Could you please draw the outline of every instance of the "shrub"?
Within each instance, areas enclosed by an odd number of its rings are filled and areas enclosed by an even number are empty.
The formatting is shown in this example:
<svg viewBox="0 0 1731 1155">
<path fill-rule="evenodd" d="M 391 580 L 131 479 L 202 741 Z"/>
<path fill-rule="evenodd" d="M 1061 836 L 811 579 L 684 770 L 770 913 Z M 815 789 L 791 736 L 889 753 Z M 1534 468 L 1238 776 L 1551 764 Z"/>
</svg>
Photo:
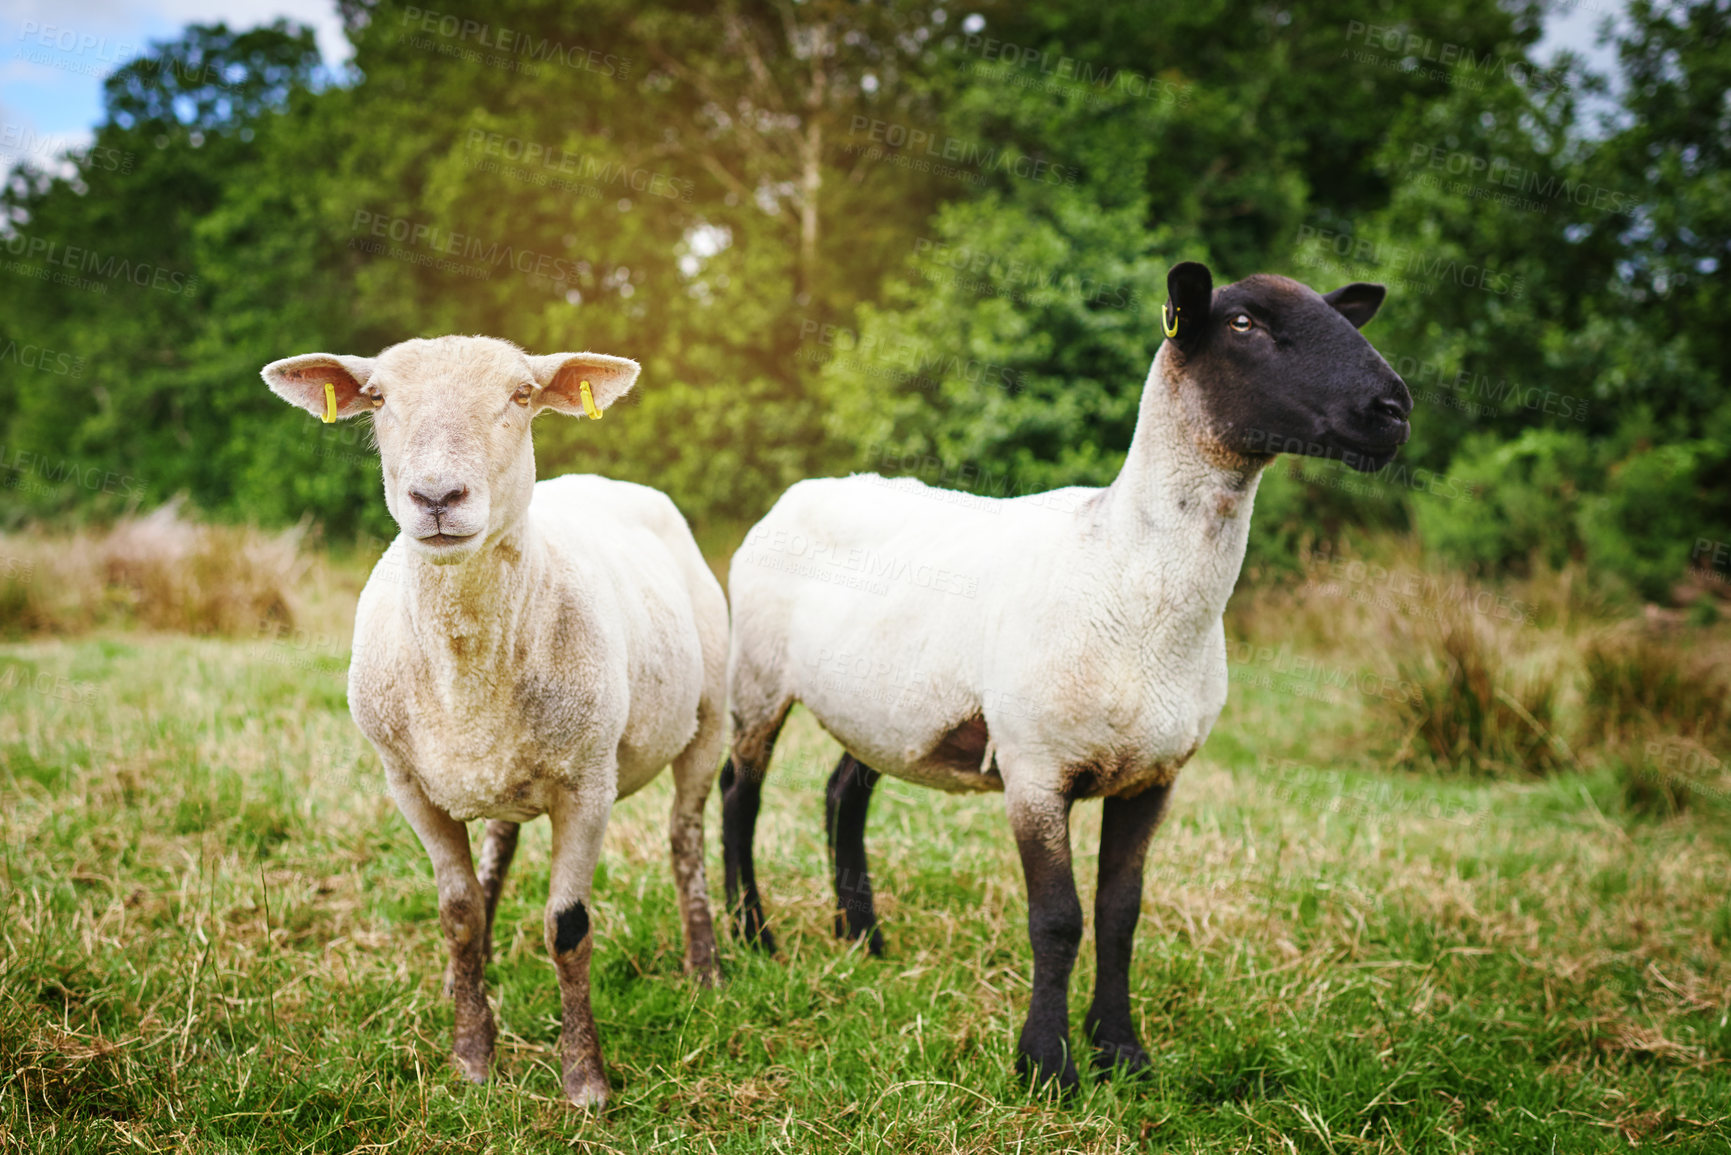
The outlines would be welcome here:
<svg viewBox="0 0 1731 1155">
<path fill-rule="evenodd" d="M 1731 692 L 1718 666 L 1650 634 L 1602 634 L 1587 643 L 1582 652 L 1586 683 L 1583 699 L 1583 730 L 1587 739 L 1613 743 L 1628 743 L 1654 733 L 1706 741 L 1723 730 L 1731 713 Z"/>
<path fill-rule="evenodd" d="M 106 532 L 83 530 L 63 537 L 34 532 L 0 538 L 0 633 L 13 636 L 41 633 L 72 633 L 104 625 L 128 623 L 198 634 L 256 634 L 264 623 L 292 627 L 303 603 L 300 592 L 315 561 L 302 550 L 307 525 L 269 534 L 252 527 L 206 526 L 187 520 L 177 499 L 146 516 L 122 519 Z"/>
<path fill-rule="evenodd" d="M 1380 532 L 1405 528 L 1404 486 L 1398 481 L 1357 474 L 1339 462 L 1286 455 L 1275 460 L 1264 472 L 1258 484 L 1243 572 L 1251 583 L 1303 576 L 1319 543 L 1327 543 L 1335 551 L 1347 543 L 1374 538 Z"/>
<path fill-rule="evenodd" d="M 1731 490 L 1724 479 L 1731 473 L 1731 451 L 1718 441 L 1702 440 L 1661 445 L 1632 453 L 1612 466 L 1603 492 L 1584 500 L 1576 521 L 1588 562 L 1596 569 L 1616 575 L 1648 600 L 1669 601 L 1673 588 L 1686 577 L 1693 546 L 1701 537 L 1728 540 L 1726 510 L 1731 508 Z"/>
<path fill-rule="evenodd" d="M 1416 744 L 1439 766 L 1492 773 L 1545 773 L 1574 758 L 1554 732 L 1560 684 L 1552 671 L 1535 671 L 1517 677 L 1490 626 L 1464 608 L 1454 607 L 1449 612 L 1411 624 L 1399 644 L 1398 671 L 1407 693 L 1394 701 L 1408 733 L 1402 757 Z"/>
<path fill-rule="evenodd" d="M 1553 567 L 1561 567 L 1579 546 L 1572 531 L 1584 493 L 1594 486 L 1591 449 L 1585 437 L 1576 432 L 1534 429 L 1502 444 L 1480 437 L 1464 444 L 1449 471 L 1447 492 L 1477 495 L 1467 500 L 1441 500 L 1418 494 L 1411 500 L 1413 522 L 1424 545 L 1450 559 L 1488 573 L 1524 568 L 1531 559 L 1541 559 Z"/>
</svg>

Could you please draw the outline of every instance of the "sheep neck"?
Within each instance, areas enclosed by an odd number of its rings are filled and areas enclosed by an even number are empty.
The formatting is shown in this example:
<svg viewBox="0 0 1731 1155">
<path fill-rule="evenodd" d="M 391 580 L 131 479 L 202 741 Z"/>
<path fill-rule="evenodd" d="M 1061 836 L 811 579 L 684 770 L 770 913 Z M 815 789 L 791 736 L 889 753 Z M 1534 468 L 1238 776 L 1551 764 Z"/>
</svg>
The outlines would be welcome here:
<svg viewBox="0 0 1731 1155">
<path fill-rule="evenodd" d="M 1218 616 L 1236 583 L 1243 560 L 1254 497 L 1265 461 L 1242 458 L 1210 444 L 1186 409 L 1168 365 L 1168 348 L 1164 345 L 1155 359 L 1143 391 L 1133 441 L 1119 475 L 1103 493 L 1099 519 L 1110 550 L 1123 556 L 1122 572 L 1163 587 L 1204 593 L 1199 603 L 1203 613 Z"/>
<path fill-rule="evenodd" d="M 441 565 L 410 555 L 406 566 L 408 615 L 415 639 L 425 654 L 442 659 L 455 673 L 472 671 L 510 658 L 517 636 L 526 626 L 535 574 L 544 568 L 542 543 L 528 517 L 521 517 L 504 529 L 490 534 L 475 555 L 455 564 Z"/>
</svg>

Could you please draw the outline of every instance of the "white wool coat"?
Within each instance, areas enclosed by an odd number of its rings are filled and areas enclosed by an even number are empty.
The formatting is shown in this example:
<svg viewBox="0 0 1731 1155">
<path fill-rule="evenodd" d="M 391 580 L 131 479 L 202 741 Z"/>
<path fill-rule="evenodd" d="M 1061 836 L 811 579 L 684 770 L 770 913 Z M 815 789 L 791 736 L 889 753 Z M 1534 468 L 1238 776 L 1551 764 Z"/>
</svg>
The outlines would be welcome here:
<svg viewBox="0 0 1731 1155">
<path fill-rule="evenodd" d="M 560 786 L 587 796 L 624 797 L 641 787 L 692 741 L 705 688 L 720 702 L 728 618 L 724 597 L 671 500 L 653 489 L 595 476 L 574 475 L 538 482 L 522 522 L 497 543 L 497 565 L 418 565 L 400 536 L 376 566 L 359 600 L 349 684 L 350 707 L 357 725 L 388 760 L 414 774 L 430 801 L 459 821 L 482 817 L 523 821 L 548 811 Z"/>
</svg>

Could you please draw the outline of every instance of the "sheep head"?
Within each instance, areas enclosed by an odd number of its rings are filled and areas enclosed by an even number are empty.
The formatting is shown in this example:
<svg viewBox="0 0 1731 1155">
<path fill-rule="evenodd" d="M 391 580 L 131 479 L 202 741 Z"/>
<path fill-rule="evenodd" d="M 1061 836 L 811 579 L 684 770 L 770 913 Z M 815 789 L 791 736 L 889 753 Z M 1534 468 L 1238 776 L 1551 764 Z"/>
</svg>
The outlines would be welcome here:
<svg viewBox="0 0 1731 1155">
<path fill-rule="evenodd" d="M 448 336 L 404 341 L 371 358 L 315 353 L 275 361 L 261 375 L 279 397 L 328 420 L 369 414 L 381 460 L 387 506 L 413 550 L 440 564 L 462 561 L 516 523 L 527 510 L 535 479 L 530 422 L 543 409 L 584 414 L 583 386 L 586 381 L 597 414 L 628 391 L 638 376 L 639 365 L 625 358 L 589 353 L 528 354 L 509 342 L 485 337 Z"/>
<path fill-rule="evenodd" d="M 1163 316 L 1167 378 L 1177 390 L 1189 424 L 1210 451 L 1239 459 L 1263 462 L 1281 452 L 1336 458 L 1365 473 L 1387 465 L 1410 434 L 1411 396 L 1404 382 L 1359 331 L 1379 309 L 1386 292 L 1380 284 L 1354 283 L 1325 294 L 1283 276 L 1255 275 L 1214 290 L 1210 270 L 1197 262 L 1183 262 L 1168 273 L 1169 300 Z"/>
</svg>

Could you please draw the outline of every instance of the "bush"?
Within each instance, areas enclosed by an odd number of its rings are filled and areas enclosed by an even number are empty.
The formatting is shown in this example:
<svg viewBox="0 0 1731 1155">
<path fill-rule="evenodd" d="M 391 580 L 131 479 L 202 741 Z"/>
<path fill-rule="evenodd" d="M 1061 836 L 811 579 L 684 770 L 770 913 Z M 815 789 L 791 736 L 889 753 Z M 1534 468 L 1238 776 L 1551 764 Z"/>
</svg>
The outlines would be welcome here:
<svg viewBox="0 0 1731 1155">
<path fill-rule="evenodd" d="M 1731 715 L 1731 692 L 1719 666 L 1644 632 L 1635 636 L 1606 634 L 1589 641 L 1582 651 L 1586 682 L 1583 705 L 1583 729 L 1588 739 L 1606 742 L 1632 742 L 1653 732 L 1705 741 L 1722 731 Z"/>
<path fill-rule="evenodd" d="M 1485 574 L 1525 568 L 1536 557 L 1554 568 L 1562 566 L 1579 547 L 1572 530 L 1584 494 L 1594 487 L 1593 455 L 1586 437 L 1576 432 L 1533 429 L 1508 442 L 1499 443 L 1480 437 L 1464 444 L 1448 474 L 1453 491 L 1478 495 L 1470 500 L 1434 500 L 1419 494 L 1411 500 L 1413 524 L 1427 548 Z"/>
<path fill-rule="evenodd" d="M 1668 601 L 1675 586 L 1685 578 L 1694 544 L 1698 539 L 1731 540 L 1727 510 L 1731 510 L 1731 486 L 1725 481 L 1731 468 L 1731 449 L 1717 441 L 1688 441 L 1638 450 L 1612 466 L 1603 492 L 1584 501 L 1576 522 L 1588 561 L 1596 569 L 1616 575 L 1649 600 Z"/>
<path fill-rule="evenodd" d="M 1340 553 L 1348 542 L 1405 527 L 1404 489 L 1397 483 L 1358 474 L 1336 461 L 1283 455 L 1265 470 L 1258 484 L 1243 572 L 1251 583 L 1304 576 L 1315 552 Z"/>
<path fill-rule="evenodd" d="M 1432 761 L 1444 767 L 1490 773 L 1543 774 L 1574 758 L 1554 733 L 1560 684 L 1552 671 L 1540 671 L 1517 677 L 1489 625 L 1461 606 L 1409 626 L 1399 644 L 1398 671 L 1408 694 L 1394 701 L 1409 734 L 1403 756 L 1416 740 Z"/>
<path fill-rule="evenodd" d="M 1477 491 L 1476 501 L 1443 501 L 1414 497 L 1411 516 L 1425 546 L 1482 574 L 1528 571 L 1534 561 L 1558 568 L 1572 558 L 1583 558 L 1594 571 L 1650 600 L 1669 600 L 1675 587 L 1686 578 L 1693 550 L 1699 540 L 1731 540 L 1731 450 L 1721 440 L 1707 439 L 1652 446 L 1641 443 L 1617 456 L 1616 449 L 1596 455 L 1582 434 L 1531 429 L 1514 440 L 1500 444 L 1482 438 L 1466 444 L 1448 474 L 1452 489 Z"/>
<path fill-rule="evenodd" d="M 31 533 L 0 538 L 0 634 L 72 633 L 105 625 L 128 623 L 198 634 L 256 634 L 263 624 L 292 627 L 304 602 L 301 594 L 315 561 L 302 550 L 307 525 L 269 535 L 253 527 L 206 526 L 187 520 L 177 499 L 146 516 L 123 519 L 107 532 L 83 530 L 65 537 Z"/>
</svg>

